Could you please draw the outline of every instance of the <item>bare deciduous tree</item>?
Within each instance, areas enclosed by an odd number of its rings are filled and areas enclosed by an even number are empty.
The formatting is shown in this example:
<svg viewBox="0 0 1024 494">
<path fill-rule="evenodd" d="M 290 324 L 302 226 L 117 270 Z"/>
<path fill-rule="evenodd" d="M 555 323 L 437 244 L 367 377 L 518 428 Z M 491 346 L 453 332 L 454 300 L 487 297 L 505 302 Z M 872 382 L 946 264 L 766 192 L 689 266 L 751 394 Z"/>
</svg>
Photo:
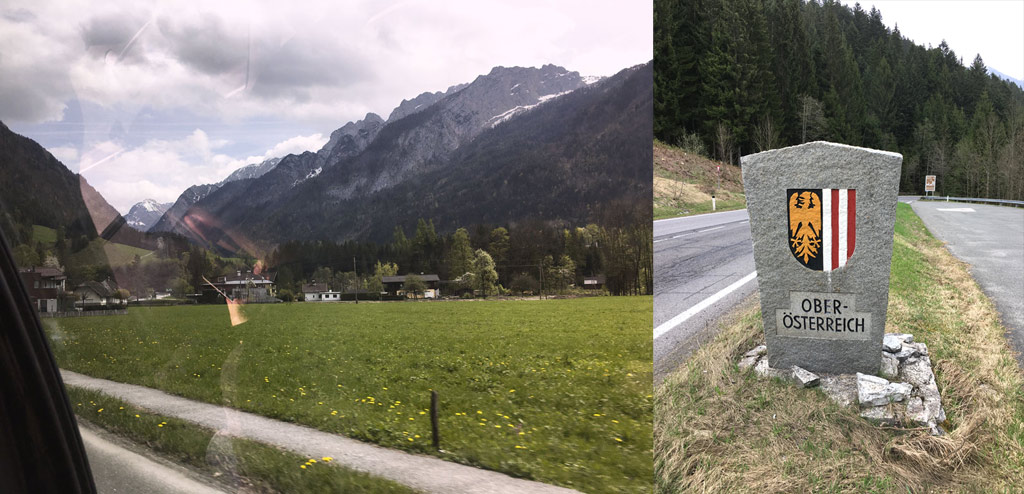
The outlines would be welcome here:
<svg viewBox="0 0 1024 494">
<path fill-rule="evenodd" d="M 773 149 L 777 147 L 780 135 L 780 131 L 774 124 L 770 116 L 764 115 L 760 121 L 755 127 L 754 132 L 754 140 L 759 152 Z"/>
<path fill-rule="evenodd" d="M 718 159 L 725 162 L 732 163 L 732 134 L 728 127 L 723 123 L 719 122 L 716 128 L 716 141 L 718 153 Z"/>
<path fill-rule="evenodd" d="M 814 139 L 820 137 L 822 129 L 824 129 L 826 122 L 822 103 L 809 95 L 803 95 L 801 98 L 801 108 L 799 114 L 801 122 L 802 142 L 806 142 L 810 139 Z"/>
</svg>

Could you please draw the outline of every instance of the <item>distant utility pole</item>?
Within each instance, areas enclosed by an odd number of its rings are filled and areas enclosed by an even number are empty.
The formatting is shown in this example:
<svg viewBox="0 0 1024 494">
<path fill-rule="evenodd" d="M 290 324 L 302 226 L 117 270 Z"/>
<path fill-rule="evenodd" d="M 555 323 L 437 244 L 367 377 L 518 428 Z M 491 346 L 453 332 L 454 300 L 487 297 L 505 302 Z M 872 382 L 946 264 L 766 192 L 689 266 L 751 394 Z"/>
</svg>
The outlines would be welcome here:
<svg viewBox="0 0 1024 494">
<path fill-rule="evenodd" d="M 353 270 L 355 281 L 354 294 L 355 292 L 355 303 L 358 304 L 358 293 L 359 287 L 358 276 L 356 266 L 356 258 L 357 257 L 353 256 Z"/>
</svg>

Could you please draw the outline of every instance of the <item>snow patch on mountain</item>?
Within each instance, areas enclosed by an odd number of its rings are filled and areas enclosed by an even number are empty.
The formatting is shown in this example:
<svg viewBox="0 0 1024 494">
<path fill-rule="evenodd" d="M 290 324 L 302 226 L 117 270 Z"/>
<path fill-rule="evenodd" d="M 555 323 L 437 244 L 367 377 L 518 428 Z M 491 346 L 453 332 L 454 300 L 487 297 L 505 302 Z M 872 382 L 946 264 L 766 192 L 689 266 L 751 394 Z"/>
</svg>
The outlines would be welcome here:
<svg viewBox="0 0 1024 494">
<path fill-rule="evenodd" d="M 573 91 L 564 91 L 559 93 L 544 95 L 539 97 L 537 103 L 529 105 L 523 105 L 517 106 L 491 118 L 487 124 L 490 128 L 493 128 L 500 124 L 505 122 L 548 101 L 572 92 Z"/>
</svg>

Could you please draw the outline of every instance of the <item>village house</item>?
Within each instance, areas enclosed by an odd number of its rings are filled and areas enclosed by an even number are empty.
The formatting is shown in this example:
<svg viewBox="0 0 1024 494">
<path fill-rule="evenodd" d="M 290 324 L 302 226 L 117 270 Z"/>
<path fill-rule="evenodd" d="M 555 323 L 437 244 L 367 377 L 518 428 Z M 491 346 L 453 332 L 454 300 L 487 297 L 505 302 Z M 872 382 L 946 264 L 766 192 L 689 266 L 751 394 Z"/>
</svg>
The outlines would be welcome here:
<svg viewBox="0 0 1024 494">
<path fill-rule="evenodd" d="M 280 302 L 276 297 L 276 272 L 255 274 L 250 270 L 237 270 L 236 273 L 218 277 L 209 285 L 202 287 L 202 302 L 209 302 L 223 301 L 225 295 L 236 301 L 246 303 L 263 303 Z"/>
<path fill-rule="evenodd" d="M 101 282 L 87 281 L 75 287 L 74 292 L 75 306 L 82 309 L 89 308 L 113 306 L 121 306 L 125 301 L 117 299 L 118 284 L 109 278 Z"/>
<path fill-rule="evenodd" d="M 303 284 L 301 290 L 303 294 L 303 300 L 308 302 L 319 301 L 325 301 L 324 294 L 330 294 L 338 292 L 330 292 L 328 285 L 325 283 L 315 283 Z"/>
<path fill-rule="evenodd" d="M 50 313 L 56 312 L 62 309 L 59 303 L 66 290 L 66 277 L 63 271 L 57 268 L 49 267 L 30 267 L 19 269 L 19 274 L 29 294 L 32 303 L 39 312 Z"/>
<path fill-rule="evenodd" d="M 388 294 L 394 296 L 403 296 L 415 298 L 416 294 L 406 293 L 404 285 L 406 281 L 407 275 L 401 275 L 399 276 L 386 276 L 382 277 L 382 282 Z M 425 288 L 422 293 L 422 298 L 438 298 L 440 294 L 439 288 L 440 280 L 439 276 L 435 274 L 421 274 L 416 276 L 424 283 Z"/>
</svg>

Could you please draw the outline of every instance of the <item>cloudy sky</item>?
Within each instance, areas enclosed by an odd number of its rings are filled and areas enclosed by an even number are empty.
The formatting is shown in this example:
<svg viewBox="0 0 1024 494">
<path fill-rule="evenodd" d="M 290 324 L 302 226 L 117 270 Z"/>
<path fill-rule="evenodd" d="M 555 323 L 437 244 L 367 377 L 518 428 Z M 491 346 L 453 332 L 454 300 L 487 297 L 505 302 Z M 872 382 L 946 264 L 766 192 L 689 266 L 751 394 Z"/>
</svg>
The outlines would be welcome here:
<svg viewBox="0 0 1024 494">
<path fill-rule="evenodd" d="M 1024 0 L 859 0 L 863 9 L 868 12 L 874 5 L 882 14 L 883 23 L 892 29 L 897 24 L 902 35 L 923 46 L 937 46 L 944 40 L 966 65 L 970 66 L 976 54 L 981 54 L 986 65 L 1019 80 L 1024 80 Z M 842 0 L 843 4 L 853 7 L 858 0 Z"/>
<path fill-rule="evenodd" d="M 587 75 L 608 76 L 626 67 L 649 61 L 652 55 L 652 4 L 645 2 L 590 0 L 531 1 L 421 1 L 267 2 L 254 9 L 251 2 L 161 2 L 158 8 L 142 2 L 31 1 L 13 0 L 0 7 L 0 119 L 15 131 L 38 141 L 72 170 L 81 172 L 120 212 L 146 197 L 169 203 L 191 184 L 217 182 L 238 167 L 272 157 L 321 148 L 333 130 L 372 111 L 385 118 L 401 100 L 467 82 L 497 66 L 539 66 L 550 62 Z"/>
</svg>

